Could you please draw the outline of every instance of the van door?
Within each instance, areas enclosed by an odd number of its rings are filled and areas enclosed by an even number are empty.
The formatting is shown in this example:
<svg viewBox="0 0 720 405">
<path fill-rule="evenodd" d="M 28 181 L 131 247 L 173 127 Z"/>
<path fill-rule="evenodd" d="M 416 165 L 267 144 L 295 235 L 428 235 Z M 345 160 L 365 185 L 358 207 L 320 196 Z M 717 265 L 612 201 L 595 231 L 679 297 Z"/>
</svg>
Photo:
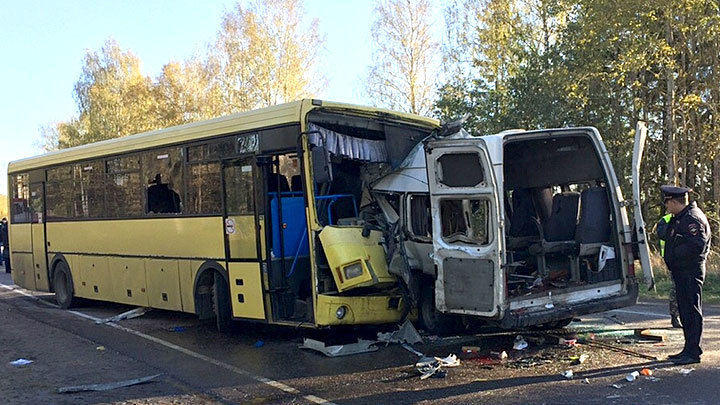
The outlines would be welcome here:
<svg viewBox="0 0 720 405">
<path fill-rule="evenodd" d="M 433 258 L 437 271 L 435 287 L 435 304 L 438 311 L 489 317 L 501 316 L 501 308 L 504 298 L 504 281 L 501 269 L 500 249 L 502 236 L 499 220 L 499 203 L 497 185 L 485 141 L 468 136 L 464 139 L 442 139 L 431 141 L 426 145 L 426 156 L 431 205 L 433 236 Z"/>
<path fill-rule="evenodd" d="M 636 127 L 635 139 L 632 162 L 632 183 L 634 214 L 634 228 L 636 233 L 637 249 L 643 273 L 643 281 L 649 289 L 654 289 L 654 277 L 653 270 L 651 266 L 648 239 L 646 233 L 646 227 L 642 216 L 640 188 L 640 179 L 639 175 L 644 147 L 647 134 L 647 127 L 645 122 L 639 121 Z"/>
</svg>

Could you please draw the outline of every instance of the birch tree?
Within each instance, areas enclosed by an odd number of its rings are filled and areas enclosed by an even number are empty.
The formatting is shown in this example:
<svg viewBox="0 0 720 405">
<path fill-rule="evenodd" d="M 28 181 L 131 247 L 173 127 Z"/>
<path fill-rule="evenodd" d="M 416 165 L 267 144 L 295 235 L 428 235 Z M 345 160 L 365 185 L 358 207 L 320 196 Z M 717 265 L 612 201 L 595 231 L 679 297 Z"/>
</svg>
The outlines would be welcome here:
<svg viewBox="0 0 720 405">
<path fill-rule="evenodd" d="M 436 77 L 438 72 L 439 44 L 434 38 L 432 32 L 432 12 L 430 0 L 381 0 L 375 6 L 375 21 L 372 27 L 373 62 L 367 76 L 366 91 L 372 100 L 381 106 L 415 114 L 426 115 L 431 114 L 435 97 Z"/>
</svg>

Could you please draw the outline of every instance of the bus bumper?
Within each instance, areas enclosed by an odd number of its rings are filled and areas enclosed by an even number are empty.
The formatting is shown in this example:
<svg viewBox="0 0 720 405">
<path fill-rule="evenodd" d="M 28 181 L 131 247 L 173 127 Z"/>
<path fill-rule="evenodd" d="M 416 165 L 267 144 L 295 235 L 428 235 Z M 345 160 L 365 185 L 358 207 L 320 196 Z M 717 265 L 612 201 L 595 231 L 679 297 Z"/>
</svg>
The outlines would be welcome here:
<svg viewBox="0 0 720 405">
<path fill-rule="evenodd" d="M 352 325 L 373 324 L 382 324 L 398 322 L 402 318 L 404 302 L 400 296 L 340 296 L 318 295 L 317 303 L 315 313 L 316 326 Z M 344 313 L 341 319 L 337 314 Z M 340 309 L 342 307 L 346 308 L 344 310 Z"/>
</svg>

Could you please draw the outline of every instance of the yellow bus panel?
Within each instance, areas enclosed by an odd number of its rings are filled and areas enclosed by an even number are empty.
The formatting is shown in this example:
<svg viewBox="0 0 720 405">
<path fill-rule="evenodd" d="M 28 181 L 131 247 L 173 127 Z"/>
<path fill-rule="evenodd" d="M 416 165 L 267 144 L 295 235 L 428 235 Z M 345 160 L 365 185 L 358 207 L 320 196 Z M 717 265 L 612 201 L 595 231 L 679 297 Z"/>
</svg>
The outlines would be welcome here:
<svg viewBox="0 0 720 405">
<path fill-rule="evenodd" d="M 180 260 L 178 265 L 179 267 L 179 280 L 182 308 L 182 312 L 195 313 L 194 296 L 195 278 L 198 270 L 203 263 L 203 261 Z"/>
<path fill-rule="evenodd" d="M 109 301 L 115 300 L 115 294 L 112 288 L 112 281 L 109 273 L 108 264 L 108 258 L 99 256 L 78 256 L 74 266 L 71 270 L 73 272 L 79 272 L 80 276 L 80 282 L 82 289 L 79 289 L 76 284 L 75 289 L 79 297 Z"/>
<path fill-rule="evenodd" d="M 9 232 L 11 251 L 26 252 L 32 252 L 31 224 L 11 224 Z"/>
<path fill-rule="evenodd" d="M 149 306 L 162 309 L 178 311 L 182 309 L 178 268 L 178 262 L 175 260 L 169 260 L 147 259 L 145 265 Z"/>
<path fill-rule="evenodd" d="M 148 295 L 146 291 L 146 287 L 145 264 L 143 259 L 108 257 L 110 277 L 115 298 L 115 301 L 127 304 L 139 306 L 148 306 Z"/>
<path fill-rule="evenodd" d="M 26 253 L 14 252 L 11 248 L 11 265 L 13 282 L 19 286 L 27 289 L 34 290 L 35 288 L 35 281 L 33 267 L 33 257 L 32 253 Z"/>
<path fill-rule="evenodd" d="M 45 241 L 43 225 L 41 222 L 36 224 L 31 224 L 31 236 L 33 247 L 33 267 L 35 279 L 35 286 L 38 291 L 49 291 L 48 275 L 47 270 L 47 257 L 45 251 Z"/>
<path fill-rule="evenodd" d="M 223 221 L 221 217 L 197 217 L 193 218 L 166 218 L 102 221 L 47 222 L 47 238 L 49 245 L 49 251 L 59 253 L 87 253 L 144 256 L 154 256 L 221 259 L 225 257 L 223 237 Z"/>
<path fill-rule="evenodd" d="M 264 303 L 260 267 L 259 263 L 231 262 L 228 270 L 230 289 L 230 298 L 232 305 L 232 309 L 233 317 L 241 318 L 260 319 L 265 319 Z"/>
</svg>

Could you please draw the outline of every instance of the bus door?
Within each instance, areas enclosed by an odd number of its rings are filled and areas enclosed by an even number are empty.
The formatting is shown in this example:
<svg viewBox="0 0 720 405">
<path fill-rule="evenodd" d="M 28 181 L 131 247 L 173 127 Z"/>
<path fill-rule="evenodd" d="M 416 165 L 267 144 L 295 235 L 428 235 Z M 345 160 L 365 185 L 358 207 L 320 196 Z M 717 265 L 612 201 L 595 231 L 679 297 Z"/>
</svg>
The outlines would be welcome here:
<svg viewBox="0 0 720 405">
<path fill-rule="evenodd" d="M 254 182 L 256 168 L 252 158 L 242 158 L 222 162 L 224 239 L 230 298 L 233 318 L 266 319 L 264 302 L 263 281 L 260 264 L 261 254 L 259 231 L 262 225 L 256 211 Z"/>
<path fill-rule="evenodd" d="M 427 171 L 431 202 L 433 237 L 433 258 L 437 271 L 435 287 L 435 306 L 439 311 L 453 313 L 491 317 L 499 316 L 504 298 L 504 286 L 500 257 L 501 231 L 499 221 L 499 208 L 497 187 L 492 165 L 484 141 L 468 136 L 463 139 L 440 139 L 426 144 Z"/>
<path fill-rule="evenodd" d="M 45 291 L 49 291 L 46 242 L 45 219 L 45 214 L 44 183 L 31 183 L 29 189 L 29 197 L 32 215 L 31 216 L 31 233 L 33 265 L 33 279 L 36 290 Z"/>
</svg>

